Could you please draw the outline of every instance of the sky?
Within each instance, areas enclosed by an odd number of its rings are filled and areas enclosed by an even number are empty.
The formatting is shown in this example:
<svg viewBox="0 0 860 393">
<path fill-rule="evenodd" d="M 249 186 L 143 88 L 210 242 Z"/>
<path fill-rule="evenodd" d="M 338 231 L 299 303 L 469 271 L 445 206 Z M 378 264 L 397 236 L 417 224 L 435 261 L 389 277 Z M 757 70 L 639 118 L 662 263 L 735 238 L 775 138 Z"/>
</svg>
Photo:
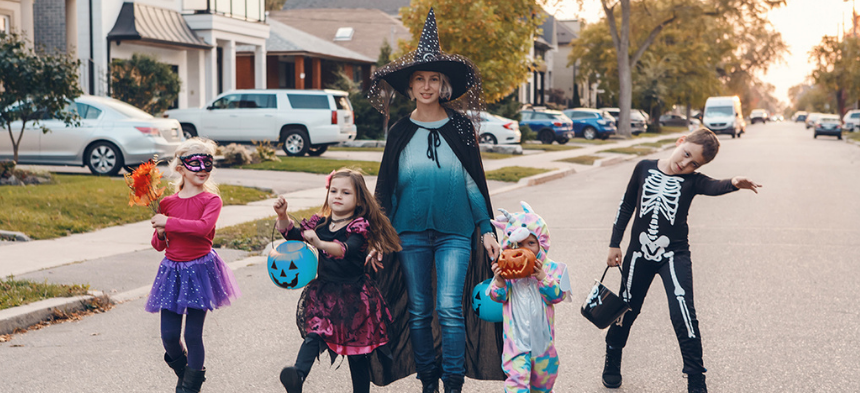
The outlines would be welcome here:
<svg viewBox="0 0 860 393">
<path fill-rule="evenodd" d="M 809 62 L 808 53 L 826 35 L 841 34 L 843 21 L 846 29 L 851 30 L 852 1 L 856 1 L 856 7 L 860 7 L 860 0 L 788 0 L 788 5 L 769 11 L 768 18 L 776 30 L 780 32 L 791 53 L 786 54 L 784 63 L 772 65 L 766 73 L 758 76 L 763 80 L 775 86 L 775 97 L 787 104 L 791 103 L 788 97 L 788 88 L 804 82 L 813 69 L 813 65 Z M 599 0 L 584 0 L 581 12 L 575 0 L 548 0 L 550 4 L 546 9 L 560 19 L 574 19 L 581 18 L 590 23 L 598 22 L 603 12 Z M 860 14 L 860 8 L 856 9 Z"/>
</svg>

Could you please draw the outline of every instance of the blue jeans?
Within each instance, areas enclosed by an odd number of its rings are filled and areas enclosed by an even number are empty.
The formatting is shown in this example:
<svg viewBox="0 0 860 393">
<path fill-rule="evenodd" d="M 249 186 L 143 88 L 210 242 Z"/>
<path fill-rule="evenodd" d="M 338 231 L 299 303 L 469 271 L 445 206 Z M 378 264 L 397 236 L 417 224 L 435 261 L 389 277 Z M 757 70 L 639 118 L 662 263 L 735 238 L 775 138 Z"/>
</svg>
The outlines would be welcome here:
<svg viewBox="0 0 860 393">
<path fill-rule="evenodd" d="M 463 291 L 471 250 L 471 239 L 464 236 L 441 233 L 434 230 L 427 230 L 420 232 L 406 232 L 399 234 L 403 250 L 398 253 L 406 281 L 409 300 L 410 326 L 410 337 L 417 369 L 420 372 L 432 371 L 435 367 L 434 341 L 431 327 L 433 310 L 431 286 L 431 269 L 435 261 L 437 284 L 436 302 L 435 306 L 441 327 L 442 355 L 442 380 L 447 381 L 449 376 L 461 376 L 465 374 L 465 326 L 463 314 Z"/>
</svg>

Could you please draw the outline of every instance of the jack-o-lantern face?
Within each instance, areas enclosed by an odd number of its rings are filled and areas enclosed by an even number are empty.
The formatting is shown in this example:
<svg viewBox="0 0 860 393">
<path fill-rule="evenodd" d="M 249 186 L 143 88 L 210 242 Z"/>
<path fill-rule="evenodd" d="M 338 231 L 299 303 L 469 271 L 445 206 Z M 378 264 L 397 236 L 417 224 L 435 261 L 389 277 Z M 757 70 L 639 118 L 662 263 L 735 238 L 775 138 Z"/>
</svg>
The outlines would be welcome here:
<svg viewBox="0 0 860 393">
<path fill-rule="evenodd" d="M 524 248 L 519 248 L 515 249 L 508 249 L 503 251 L 498 261 L 499 268 L 501 269 L 501 276 L 506 279 L 515 279 L 527 277 L 534 273 L 536 257 L 532 251 Z"/>
<path fill-rule="evenodd" d="M 304 242 L 298 241 L 287 241 L 270 251 L 267 261 L 267 266 L 269 275 L 274 284 L 281 288 L 290 289 L 302 288 L 316 277 L 318 263 L 316 254 Z"/>
</svg>

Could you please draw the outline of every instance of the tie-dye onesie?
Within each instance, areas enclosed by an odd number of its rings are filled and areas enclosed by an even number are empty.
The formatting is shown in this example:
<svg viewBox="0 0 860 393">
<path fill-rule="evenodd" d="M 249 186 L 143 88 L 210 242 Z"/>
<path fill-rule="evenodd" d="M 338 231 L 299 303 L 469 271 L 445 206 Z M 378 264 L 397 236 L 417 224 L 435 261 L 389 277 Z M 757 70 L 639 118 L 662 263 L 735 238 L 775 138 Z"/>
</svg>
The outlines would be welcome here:
<svg viewBox="0 0 860 393">
<path fill-rule="evenodd" d="M 492 300 L 503 303 L 504 345 L 502 359 L 502 367 L 507 376 L 505 387 L 506 393 L 552 392 L 557 375 L 559 362 L 554 343 L 554 304 L 569 298 L 570 287 L 566 264 L 551 261 L 547 256 L 550 243 L 548 227 L 542 218 L 525 202 L 521 202 L 524 213 L 509 213 L 501 209 L 504 214 L 496 218 L 492 223 L 504 232 L 503 249 L 515 248 L 530 235 L 534 235 L 541 246 L 536 258 L 542 262 L 546 276 L 541 282 L 532 276 L 520 279 L 505 280 L 505 287 L 497 287 L 494 280 L 488 289 Z"/>
</svg>

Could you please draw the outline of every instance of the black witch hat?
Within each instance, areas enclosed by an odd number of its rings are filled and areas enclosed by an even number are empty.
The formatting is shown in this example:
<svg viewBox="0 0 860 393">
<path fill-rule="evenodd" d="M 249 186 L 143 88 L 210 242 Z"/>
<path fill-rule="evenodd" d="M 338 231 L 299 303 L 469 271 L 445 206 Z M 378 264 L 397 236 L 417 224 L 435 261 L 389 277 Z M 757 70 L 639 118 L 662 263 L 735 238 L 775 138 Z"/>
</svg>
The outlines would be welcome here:
<svg viewBox="0 0 860 393">
<path fill-rule="evenodd" d="M 371 100 L 374 96 L 382 95 L 380 83 L 384 81 L 399 93 L 408 97 L 409 81 L 412 74 L 416 71 L 432 71 L 439 72 L 447 76 L 451 84 L 452 94 L 450 98 L 446 99 L 440 98 L 441 102 L 452 101 L 464 95 L 474 87 L 480 88 L 480 77 L 474 64 L 463 56 L 448 54 L 441 51 L 436 22 L 435 13 L 431 7 L 426 19 L 417 49 L 386 65 L 375 72 L 371 80 Z M 381 111 L 386 112 L 381 108 L 375 105 Z"/>
</svg>

